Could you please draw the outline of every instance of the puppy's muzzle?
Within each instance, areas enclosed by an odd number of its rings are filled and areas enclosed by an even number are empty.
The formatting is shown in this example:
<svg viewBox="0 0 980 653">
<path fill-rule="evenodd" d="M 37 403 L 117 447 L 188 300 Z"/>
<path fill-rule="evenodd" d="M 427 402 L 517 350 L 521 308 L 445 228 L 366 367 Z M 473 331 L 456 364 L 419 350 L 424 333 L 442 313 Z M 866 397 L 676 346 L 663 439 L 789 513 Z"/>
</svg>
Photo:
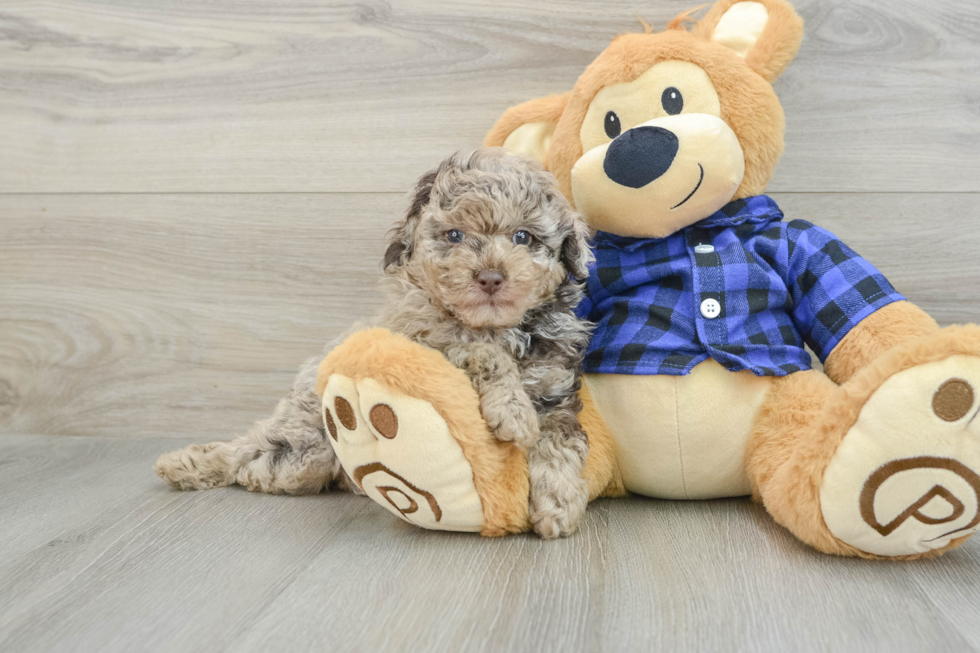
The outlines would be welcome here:
<svg viewBox="0 0 980 653">
<path fill-rule="evenodd" d="M 655 126 L 642 126 L 628 130 L 610 143 L 602 166 L 609 179 L 623 186 L 639 189 L 645 186 L 665 174 L 672 164 L 678 152 L 679 144 L 677 136 L 669 130 Z"/>
</svg>

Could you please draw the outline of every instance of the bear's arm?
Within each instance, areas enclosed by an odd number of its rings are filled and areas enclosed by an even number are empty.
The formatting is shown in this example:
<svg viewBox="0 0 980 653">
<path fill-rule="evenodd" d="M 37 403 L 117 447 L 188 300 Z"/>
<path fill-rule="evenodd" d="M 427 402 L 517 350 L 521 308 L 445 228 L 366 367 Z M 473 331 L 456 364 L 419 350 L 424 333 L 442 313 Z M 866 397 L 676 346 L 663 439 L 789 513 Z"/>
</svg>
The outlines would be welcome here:
<svg viewBox="0 0 980 653">
<path fill-rule="evenodd" d="M 785 280 L 793 298 L 792 318 L 798 330 L 823 363 L 828 377 L 841 384 L 893 346 L 939 328 L 934 320 L 896 291 L 878 269 L 828 231 L 803 220 L 782 223 L 785 240 Z"/>
<path fill-rule="evenodd" d="M 824 371 L 835 383 L 842 384 L 856 373 L 890 348 L 917 337 L 936 331 L 940 328 L 934 319 L 917 306 L 907 301 L 899 301 L 887 305 L 866 317 L 850 330 L 832 351 L 825 361 Z"/>
</svg>

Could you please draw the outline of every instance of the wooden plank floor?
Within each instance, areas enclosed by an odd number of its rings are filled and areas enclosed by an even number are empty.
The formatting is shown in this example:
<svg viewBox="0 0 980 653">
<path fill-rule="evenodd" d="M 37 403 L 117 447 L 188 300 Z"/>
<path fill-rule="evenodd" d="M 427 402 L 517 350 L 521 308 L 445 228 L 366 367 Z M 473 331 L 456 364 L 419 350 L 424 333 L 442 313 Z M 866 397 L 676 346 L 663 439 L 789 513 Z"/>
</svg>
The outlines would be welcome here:
<svg viewBox="0 0 980 653">
<path fill-rule="evenodd" d="M 187 494 L 169 490 L 148 471 L 154 456 L 182 443 L 164 439 L 45 436 L 1 436 L 0 475 L 0 651 L 220 651 L 317 650 L 493 651 L 662 650 L 668 651 L 795 650 L 966 651 L 980 647 L 976 608 L 980 603 L 980 548 L 974 542 L 936 561 L 873 564 L 817 554 L 774 525 L 761 508 L 743 499 L 703 502 L 604 500 L 593 505 L 579 534 L 559 542 L 545 542 L 531 535 L 490 541 L 474 535 L 425 532 L 401 522 L 365 498 L 337 494 L 302 497 L 256 495 L 237 488 Z"/>
<path fill-rule="evenodd" d="M 337 494 L 300 498 L 261 496 L 233 489 L 194 494 L 171 492 L 150 470 L 157 455 L 185 444 L 229 437 L 267 414 L 300 363 L 382 301 L 375 287 L 385 230 L 404 209 L 406 192 L 415 178 L 453 150 L 474 147 L 507 105 L 567 88 L 614 34 L 639 30 L 638 16 L 660 27 L 697 1 L 379 0 L 208 0 L 3 0 L 0 4 L 0 651 L 550 650 L 811 650 L 980 651 L 980 540 L 932 562 L 873 563 L 824 557 L 801 545 L 746 500 L 680 503 L 638 499 L 596 502 L 577 536 L 548 544 L 530 536 L 498 540 L 413 530 L 367 500 Z M 797 0 L 807 31 L 798 59 L 775 85 L 787 113 L 787 152 L 769 188 L 787 214 L 826 226 L 879 266 L 899 289 L 945 324 L 980 321 L 980 94 L 980 5 L 974 0 Z"/>
</svg>

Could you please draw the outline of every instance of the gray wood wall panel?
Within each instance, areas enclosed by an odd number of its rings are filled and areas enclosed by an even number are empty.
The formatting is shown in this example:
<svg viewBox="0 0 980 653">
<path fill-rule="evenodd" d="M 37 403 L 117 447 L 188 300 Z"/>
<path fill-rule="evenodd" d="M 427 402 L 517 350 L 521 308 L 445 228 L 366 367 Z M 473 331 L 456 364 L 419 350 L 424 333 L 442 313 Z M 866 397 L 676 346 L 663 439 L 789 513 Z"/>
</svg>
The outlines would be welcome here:
<svg viewBox="0 0 980 653">
<path fill-rule="evenodd" d="M 308 0 L 256 3 L 237 0 L 154 2 L 147 0 L 63 0 L 57 3 L 7 0 L 0 11 L 0 192 L 188 192 L 401 191 L 422 171 L 455 149 L 476 146 L 496 118 L 509 104 L 568 89 L 593 57 L 618 33 L 639 30 L 638 15 L 662 27 L 672 16 L 697 4 L 688 0 L 631 1 L 549 0 L 545 2 L 411 1 L 345 3 Z M 980 29 L 974 0 L 800 0 L 796 6 L 807 21 L 806 38 L 797 60 L 777 85 L 788 115 L 787 153 L 771 188 L 780 191 L 979 191 L 980 178 L 977 77 L 980 72 Z"/>
<path fill-rule="evenodd" d="M 296 367 L 360 319 L 372 316 L 383 300 L 377 285 L 385 231 L 401 214 L 408 200 L 402 194 L 212 195 L 0 195 L 0 409 L 0 432 L 224 438 L 268 413 L 277 398 L 287 390 Z M 945 324 L 980 320 L 980 241 L 974 194 L 844 194 L 775 194 L 789 218 L 805 218 L 831 230 L 880 267 L 895 286 Z"/>
</svg>

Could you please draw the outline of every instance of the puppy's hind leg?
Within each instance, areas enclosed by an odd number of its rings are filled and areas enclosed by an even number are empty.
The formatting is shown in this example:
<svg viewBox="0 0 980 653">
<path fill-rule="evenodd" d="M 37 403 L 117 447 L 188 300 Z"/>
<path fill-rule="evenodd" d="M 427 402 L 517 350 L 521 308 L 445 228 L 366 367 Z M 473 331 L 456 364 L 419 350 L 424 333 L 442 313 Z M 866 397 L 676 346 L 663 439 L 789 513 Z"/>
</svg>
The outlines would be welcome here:
<svg viewBox="0 0 980 653">
<path fill-rule="evenodd" d="M 191 445 L 183 449 L 161 455 L 156 462 L 154 468 L 157 474 L 173 487 L 182 490 L 200 490 L 226 486 L 234 483 L 233 458 L 236 447 L 243 438 L 228 442 L 217 442 L 201 445 Z"/>
<path fill-rule="evenodd" d="M 290 393 L 279 402 L 272 416 L 255 424 L 246 434 L 231 441 L 192 446 L 160 456 L 155 466 L 156 472 L 173 487 L 185 490 L 214 488 L 238 483 L 250 490 L 278 494 L 314 494 L 334 484 L 340 489 L 359 492 L 355 485 L 347 478 L 325 435 L 320 409 L 320 399 L 314 390 L 318 359 L 313 359 L 303 366 Z"/>
</svg>

